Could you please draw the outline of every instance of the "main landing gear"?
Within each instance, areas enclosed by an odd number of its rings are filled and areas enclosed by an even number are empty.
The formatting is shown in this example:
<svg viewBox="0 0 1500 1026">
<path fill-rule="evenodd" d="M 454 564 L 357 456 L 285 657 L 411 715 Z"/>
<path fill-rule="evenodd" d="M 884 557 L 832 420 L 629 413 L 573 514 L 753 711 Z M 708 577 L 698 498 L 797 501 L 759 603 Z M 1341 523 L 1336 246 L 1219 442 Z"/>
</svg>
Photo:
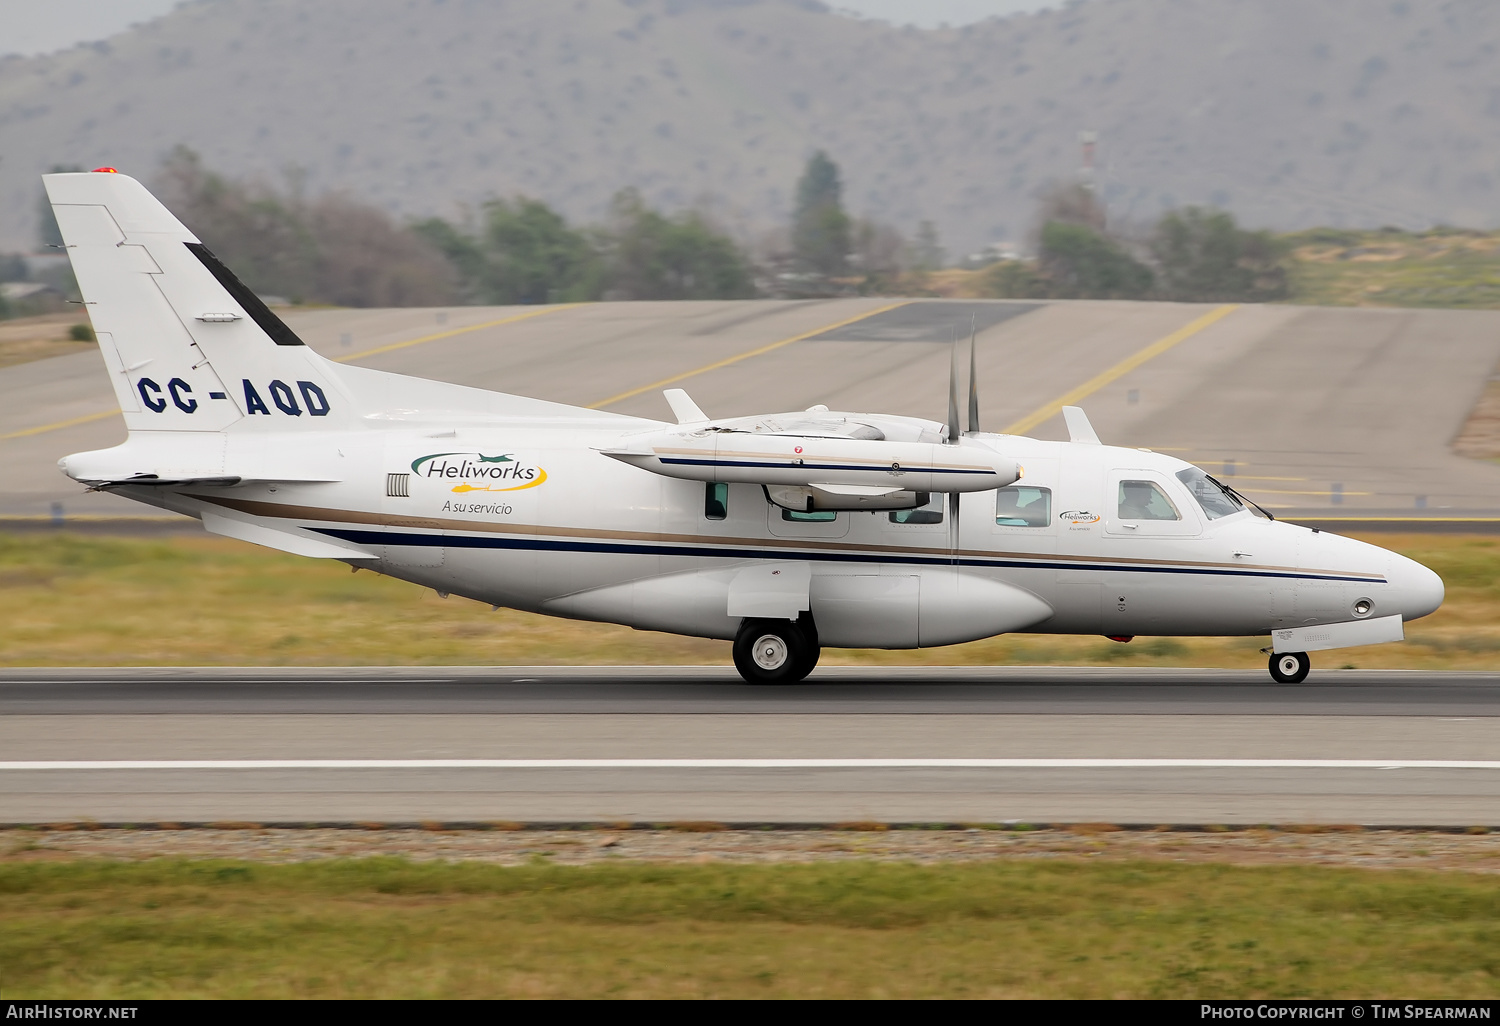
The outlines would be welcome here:
<svg viewBox="0 0 1500 1026">
<path fill-rule="evenodd" d="M 1280 653 L 1271 655 L 1269 665 L 1270 674 L 1277 683 L 1288 684 L 1301 683 L 1309 674 L 1311 662 L 1307 653 Z"/>
<path fill-rule="evenodd" d="M 805 615 L 797 621 L 770 619 L 745 619 L 734 642 L 733 655 L 736 668 L 747 682 L 761 684 L 790 684 L 800 682 L 816 666 L 821 651 L 815 628 L 810 618 Z"/>
</svg>

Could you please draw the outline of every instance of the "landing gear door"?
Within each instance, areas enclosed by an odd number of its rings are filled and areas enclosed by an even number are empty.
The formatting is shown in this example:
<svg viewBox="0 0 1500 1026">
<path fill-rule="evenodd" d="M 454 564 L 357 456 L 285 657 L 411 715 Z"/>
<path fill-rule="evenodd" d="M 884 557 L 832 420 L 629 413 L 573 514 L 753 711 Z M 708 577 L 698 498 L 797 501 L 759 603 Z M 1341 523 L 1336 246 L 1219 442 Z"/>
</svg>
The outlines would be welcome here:
<svg viewBox="0 0 1500 1026">
<path fill-rule="evenodd" d="M 1197 510 L 1179 483 L 1156 470 L 1111 470 L 1104 500 L 1105 534 L 1111 537 L 1189 537 L 1198 535 L 1202 530 Z"/>
</svg>

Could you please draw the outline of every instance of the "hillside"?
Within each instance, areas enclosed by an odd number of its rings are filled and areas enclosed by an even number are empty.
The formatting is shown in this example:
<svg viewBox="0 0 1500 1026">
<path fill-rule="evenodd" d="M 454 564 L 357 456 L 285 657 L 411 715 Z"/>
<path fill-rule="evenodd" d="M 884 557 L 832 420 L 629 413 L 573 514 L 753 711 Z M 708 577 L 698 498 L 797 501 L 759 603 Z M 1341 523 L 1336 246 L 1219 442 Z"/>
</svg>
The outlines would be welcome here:
<svg viewBox="0 0 1500 1026">
<path fill-rule="evenodd" d="M 149 178 L 170 147 L 187 142 L 217 169 L 273 177 L 300 166 L 309 190 L 345 189 L 402 214 L 447 214 L 494 194 L 530 193 L 577 219 L 598 218 L 616 189 L 634 184 L 658 207 L 705 203 L 746 238 L 784 219 L 797 173 L 813 148 L 825 147 L 844 168 L 850 210 L 910 229 L 923 217 L 936 221 L 951 252 L 1025 234 L 1038 189 L 1077 170 L 1079 129 L 1100 131 L 1100 187 L 1115 217 L 1146 220 L 1172 204 L 1210 203 L 1232 209 L 1243 223 L 1287 230 L 1319 225 L 1426 227 L 1435 222 L 1494 227 L 1500 177 L 1500 4 L 1478 0 L 1089 0 L 1060 11 L 998 19 L 959 29 L 925 31 L 844 17 L 811 0 L 200 0 L 98 45 L 0 63 L 0 250 L 32 244 L 38 174 L 54 164 L 114 165 Z"/>
</svg>

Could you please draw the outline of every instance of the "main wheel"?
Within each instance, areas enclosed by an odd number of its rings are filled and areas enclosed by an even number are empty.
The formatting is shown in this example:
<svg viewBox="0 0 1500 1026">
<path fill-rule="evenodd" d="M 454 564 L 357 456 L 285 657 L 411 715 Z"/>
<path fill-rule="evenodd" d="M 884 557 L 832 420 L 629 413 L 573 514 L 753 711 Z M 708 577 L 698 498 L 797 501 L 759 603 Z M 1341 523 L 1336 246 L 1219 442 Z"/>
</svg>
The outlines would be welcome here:
<svg viewBox="0 0 1500 1026">
<path fill-rule="evenodd" d="M 1271 676 L 1277 683 L 1290 684 L 1301 683 L 1308 675 L 1311 665 L 1309 656 L 1305 653 L 1280 653 L 1271 655 L 1269 666 Z"/>
<path fill-rule="evenodd" d="M 797 683 L 810 672 L 818 658 L 818 647 L 796 622 L 771 619 L 747 619 L 742 625 L 734 642 L 733 655 L 736 668 L 744 679 L 749 683 L 783 684 Z"/>
</svg>

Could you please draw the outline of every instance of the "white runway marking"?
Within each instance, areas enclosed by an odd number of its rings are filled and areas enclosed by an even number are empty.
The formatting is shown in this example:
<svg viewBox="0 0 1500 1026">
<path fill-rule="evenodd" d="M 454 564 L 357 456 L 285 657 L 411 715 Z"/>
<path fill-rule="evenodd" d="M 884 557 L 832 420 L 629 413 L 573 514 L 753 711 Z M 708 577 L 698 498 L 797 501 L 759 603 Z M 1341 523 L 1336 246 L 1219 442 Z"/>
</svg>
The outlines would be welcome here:
<svg viewBox="0 0 1500 1026">
<path fill-rule="evenodd" d="M 1500 770 L 1500 761 L 1454 760 L 1217 759 L 1123 758 L 830 758 L 772 758 L 628 759 L 268 759 L 246 760 L 77 760 L 0 762 L 0 771 L 80 770 L 84 771 L 185 770 L 307 770 L 330 769 L 356 770 L 423 769 L 577 769 L 600 770 L 639 769 L 1151 769 L 1233 769 L 1386 770 L 1391 769 Z"/>
</svg>

